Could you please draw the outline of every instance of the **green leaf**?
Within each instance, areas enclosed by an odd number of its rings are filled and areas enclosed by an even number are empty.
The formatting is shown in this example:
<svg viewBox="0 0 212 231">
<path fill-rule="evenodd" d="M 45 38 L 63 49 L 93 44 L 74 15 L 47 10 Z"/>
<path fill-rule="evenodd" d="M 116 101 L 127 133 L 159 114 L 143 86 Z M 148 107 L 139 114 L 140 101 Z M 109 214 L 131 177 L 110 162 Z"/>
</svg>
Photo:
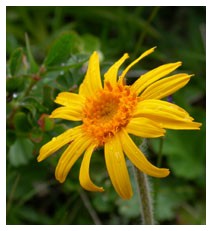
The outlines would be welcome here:
<svg viewBox="0 0 212 231">
<path fill-rule="evenodd" d="M 55 104 L 54 105 L 54 100 L 55 98 L 53 96 L 54 89 L 52 87 L 45 85 L 43 88 L 43 95 L 42 104 L 50 110 L 48 112 L 50 113 L 53 108 Z"/>
<path fill-rule="evenodd" d="M 170 220 L 175 218 L 177 214 L 176 213 L 177 209 L 181 208 L 185 202 L 186 201 L 193 198 L 195 194 L 194 193 L 194 188 L 183 182 L 179 182 L 173 179 L 172 178 L 172 182 L 166 182 L 164 181 L 159 184 L 161 184 L 159 190 L 157 199 L 156 203 L 155 212 L 156 219 L 160 221 L 166 220 Z"/>
<path fill-rule="evenodd" d="M 20 71 L 22 63 L 23 54 L 23 50 L 22 48 L 18 48 L 16 49 L 15 49 L 10 58 L 9 63 L 9 67 L 10 73 L 13 77 L 15 75 Z"/>
<path fill-rule="evenodd" d="M 176 176 L 191 180 L 194 179 L 199 182 L 203 182 L 204 178 L 205 170 L 205 144 L 204 140 L 205 138 L 204 129 L 198 131 L 167 131 L 166 135 L 164 139 L 164 143 L 163 147 L 162 154 L 167 156 L 167 160 L 168 162 L 167 166 Z M 158 152 L 159 143 L 154 140 L 150 140 L 156 153 Z"/>
<path fill-rule="evenodd" d="M 65 33 L 57 39 L 53 44 L 50 49 L 44 62 L 45 66 L 48 67 L 61 64 L 61 63 L 65 61 L 69 58 L 71 51 L 73 40 L 73 34 L 71 33 Z"/>
<path fill-rule="evenodd" d="M 139 217 L 140 211 L 139 203 L 138 202 L 138 197 L 136 193 L 130 200 L 121 200 L 117 201 L 119 202 L 119 212 L 123 217 L 128 218 L 130 219 Z"/>
<path fill-rule="evenodd" d="M 6 88 L 7 92 L 13 93 L 14 92 L 19 92 L 23 90 L 25 84 L 24 79 L 23 77 L 8 77 L 6 80 Z"/>
<path fill-rule="evenodd" d="M 46 114 L 42 114 L 38 121 L 39 127 L 40 125 L 41 130 L 46 131 L 51 131 L 54 127 L 54 120 L 48 117 L 50 116 Z"/>
<path fill-rule="evenodd" d="M 8 147 L 12 145 L 15 141 L 16 137 L 16 133 L 12 130 L 7 129 L 6 134 L 6 143 Z"/>
<path fill-rule="evenodd" d="M 31 125 L 29 123 L 27 116 L 24 112 L 17 112 L 14 117 L 14 120 L 13 120 L 15 128 L 18 131 L 16 132 L 27 133 L 31 130 Z"/>
<path fill-rule="evenodd" d="M 47 109 L 34 97 L 30 96 L 29 97 L 25 97 L 21 103 L 21 106 L 27 109 L 31 112 L 32 116 L 35 117 L 37 111 L 39 112 L 43 112 Z"/>
<path fill-rule="evenodd" d="M 40 212 L 35 210 L 28 206 L 22 206 L 21 209 L 17 210 L 17 214 L 16 216 L 20 218 L 22 220 L 26 220 L 32 224 L 39 224 L 37 225 L 44 224 L 51 224 L 52 221 L 50 217 L 46 214 L 40 213 Z"/>
<path fill-rule="evenodd" d="M 7 32 L 6 41 L 6 52 L 7 54 L 11 54 L 19 45 L 18 46 L 17 36 L 16 38 L 12 32 L 12 34 Z M 7 30 L 9 26 L 7 24 Z"/>
<path fill-rule="evenodd" d="M 80 68 L 84 63 L 88 61 L 89 57 L 87 54 L 79 54 L 75 55 L 76 54 L 72 55 L 71 56 L 67 61 L 66 63 L 60 66 L 48 67 L 48 70 L 51 71 L 60 71 L 60 73 L 58 74 L 64 73 L 64 72 L 69 70 L 72 69 L 72 70 L 78 68 Z M 46 76 L 45 77 L 46 79 Z"/>
<path fill-rule="evenodd" d="M 44 120 L 44 130 L 47 131 L 51 131 L 54 127 L 54 120 L 50 118 L 46 117 Z"/>
<path fill-rule="evenodd" d="M 64 91 L 69 91 L 71 87 L 72 85 L 73 87 L 73 77 L 70 72 L 66 72 L 58 76 L 57 80 L 56 80 L 59 85 L 61 86 L 61 90 Z"/>
<path fill-rule="evenodd" d="M 99 50 L 100 48 L 100 42 L 98 38 L 94 36 L 89 34 L 86 34 L 82 36 L 82 39 L 84 43 L 83 46 L 84 44 L 83 49 L 84 51 L 90 53 L 96 50 Z"/>
<path fill-rule="evenodd" d="M 103 213 L 106 212 L 112 211 L 114 207 L 114 202 L 113 204 L 109 197 L 103 194 L 104 195 L 98 196 L 100 195 L 95 195 L 97 196 L 93 199 L 93 203 L 96 210 Z"/>
<path fill-rule="evenodd" d="M 30 68 L 31 73 L 35 73 L 37 72 L 39 68 L 36 62 L 35 61 L 33 56 L 31 50 L 29 39 L 27 34 L 25 34 L 26 45 L 28 60 L 29 60 Z"/>
<path fill-rule="evenodd" d="M 20 166 L 21 165 L 26 165 L 33 157 L 33 151 L 34 145 L 29 139 L 25 138 L 20 138 L 16 140 L 16 141 L 11 147 L 8 154 L 9 156 L 9 160 L 12 165 L 16 167 Z"/>
<path fill-rule="evenodd" d="M 34 143 L 40 143 L 42 141 L 44 133 L 41 131 L 39 127 L 34 127 L 31 131 L 29 135 L 30 140 Z"/>
</svg>

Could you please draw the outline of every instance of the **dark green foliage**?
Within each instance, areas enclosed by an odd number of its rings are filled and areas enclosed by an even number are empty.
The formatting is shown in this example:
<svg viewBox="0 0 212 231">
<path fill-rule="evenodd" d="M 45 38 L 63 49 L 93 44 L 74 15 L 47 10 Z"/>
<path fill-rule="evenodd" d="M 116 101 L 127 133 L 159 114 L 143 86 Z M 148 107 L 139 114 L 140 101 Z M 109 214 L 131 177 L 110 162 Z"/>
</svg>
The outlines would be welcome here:
<svg viewBox="0 0 212 231">
<path fill-rule="evenodd" d="M 16 140 L 16 141 L 10 148 L 8 155 L 11 166 L 12 165 L 16 167 L 22 165 L 24 165 L 28 164 L 29 160 L 33 158 L 33 154 L 32 156 L 33 150 L 33 144 L 29 139 L 25 138 L 20 138 Z"/>
<path fill-rule="evenodd" d="M 24 78 L 22 77 L 8 77 L 6 83 L 6 89 L 8 93 L 10 93 L 19 92 L 23 90 L 24 86 Z"/>
<path fill-rule="evenodd" d="M 122 56 L 124 52 L 129 52 L 130 58 L 125 65 L 147 49 L 157 46 L 156 51 L 136 65 L 128 74 L 128 82 L 131 83 L 144 72 L 165 63 L 178 61 L 182 61 L 183 65 L 178 71 L 194 74 L 189 84 L 172 96 L 173 102 L 187 110 L 195 120 L 203 124 L 200 131 L 168 131 L 161 144 L 161 139 L 147 140 L 145 153 L 153 164 L 169 168 L 171 172 L 170 176 L 164 179 L 156 179 L 150 178 L 157 224 L 205 224 L 205 161 L 205 129 L 206 125 L 205 114 L 205 87 L 206 83 L 205 72 L 205 7 L 7 7 L 7 79 L 6 83 L 7 99 L 7 213 L 7 224 L 46 224 L 50 225 L 73 224 L 95 224 L 99 221 L 103 224 L 140 224 L 141 220 L 134 178 L 131 167 L 127 159 L 134 192 L 133 199 L 125 201 L 118 197 L 112 186 L 107 173 L 102 149 L 96 150 L 92 157 L 90 172 L 92 180 L 97 184 L 104 187 L 105 193 L 95 193 L 83 191 L 78 180 L 81 159 L 74 165 L 65 183 L 61 184 L 55 180 L 54 173 L 57 162 L 64 149 L 59 150 L 55 155 L 40 163 L 36 160 L 41 146 L 70 127 L 76 126 L 80 122 L 70 122 L 63 120 L 53 120 L 47 117 L 57 106 L 54 102 L 56 95 L 62 91 L 78 92 L 78 88 L 84 77 L 89 56 L 96 49 L 100 55 L 102 76 L 109 66 Z M 134 137 L 136 144 L 140 146 L 141 140 Z M 161 147 L 162 159 L 158 156 Z M 93 217 L 93 213 L 98 217 Z"/>
<path fill-rule="evenodd" d="M 21 69 L 22 62 L 23 58 L 23 50 L 22 48 L 18 48 L 16 49 L 15 49 L 13 53 L 12 52 L 11 57 L 9 63 L 9 68 L 11 76 L 17 75 L 19 70 Z"/>
<path fill-rule="evenodd" d="M 53 44 L 48 53 L 46 59 L 45 57 L 44 65 L 47 67 L 57 65 L 61 65 L 61 63 L 68 59 L 71 53 L 71 50 L 73 42 L 73 37 L 71 33 L 65 33 L 56 40 Z"/>
</svg>

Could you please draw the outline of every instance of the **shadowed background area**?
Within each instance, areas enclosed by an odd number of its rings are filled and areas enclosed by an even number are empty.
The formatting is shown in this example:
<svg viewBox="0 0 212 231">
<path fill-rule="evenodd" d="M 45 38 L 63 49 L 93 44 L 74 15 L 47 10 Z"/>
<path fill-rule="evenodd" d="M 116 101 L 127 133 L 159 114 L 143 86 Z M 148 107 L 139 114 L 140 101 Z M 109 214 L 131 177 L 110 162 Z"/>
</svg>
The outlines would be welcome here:
<svg viewBox="0 0 212 231">
<path fill-rule="evenodd" d="M 100 54 L 102 76 L 109 67 L 126 52 L 130 54 L 130 60 L 126 62 L 125 66 L 144 51 L 157 45 L 156 51 L 136 65 L 127 75 L 127 80 L 130 84 L 143 73 L 165 63 L 182 61 L 183 65 L 178 71 L 195 75 L 187 86 L 166 99 L 186 109 L 195 120 L 202 123 L 201 131 L 168 131 L 165 137 L 148 140 L 145 144 L 145 153 L 153 164 L 169 168 L 171 172 L 170 176 L 164 179 L 154 179 L 150 177 L 155 210 L 155 217 L 157 224 L 205 224 L 205 131 L 206 121 L 205 117 L 206 77 L 205 68 L 206 33 L 205 29 L 206 19 L 206 7 L 201 7 L 84 7 L 7 7 L 7 43 L 6 47 L 7 69 L 7 176 L 7 224 L 118 224 L 141 224 L 134 177 L 131 164 L 127 162 L 135 194 L 131 200 L 125 201 L 118 197 L 111 184 L 106 169 L 102 149 L 97 150 L 92 157 L 90 172 L 92 179 L 99 185 L 105 188 L 105 193 L 93 193 L 85 191 L 80 187 L 78 178 L 81 158 L 74 166 L 64 184 L 58 183 L 54 177 L 55 166 L 63 150 L 59 151 L 54 155 L 41 163 L 37 163 L 37 157 L 41 146 L 70 127 L 74 126 L 79 122 L 69 122 L 62 120 L 53 120 L 47 117 L 57 106 L 53 101 L 58 93 L 62 91 L 68 91 L 77 92 L 86 70 L 86 63 L 91 53 L 96 49 Z M 141 144 L 141 140 L 136 139 L 137 145 Z"/>
</svg>

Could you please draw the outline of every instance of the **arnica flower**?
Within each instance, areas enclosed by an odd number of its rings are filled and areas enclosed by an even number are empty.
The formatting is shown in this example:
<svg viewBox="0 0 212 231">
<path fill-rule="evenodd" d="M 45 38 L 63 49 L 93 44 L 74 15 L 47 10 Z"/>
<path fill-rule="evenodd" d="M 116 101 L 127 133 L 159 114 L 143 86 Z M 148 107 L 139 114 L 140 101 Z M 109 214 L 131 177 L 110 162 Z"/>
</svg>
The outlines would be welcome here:
<svg viewBox="0 0 212 231">
<path fill-rule="evenodd" d="M 79 93 L 63 92 L 57 96 L 55 102 L 63 106 L 54 110 L 50 116 L 52 118 L 58 118 L 73 121 L 82 121 L 81 125 L 69 129 L 60 135 L 55 137 L 41 148 L 38 158 L 39 162 L 50 156 L 64 145 L 69 144 L 60 158 L 56 168 L 55 174 L 56 178 L 60 183 L 64 182 L 70 170 L 76 161 L 83 155 L 79 175 L 79 180 L 82 187 L 87 190 L 100 192 L 104 191 L 103 187 L 99 187 L 92 182 L 89 172 L 91 157 L 96 148 L 104 147 L 104 156 L 108 173 L 112 183 L 118 194 L 124 199 L 129 199 L 133 194 L 130 180 L 126 164 L 125 156 L 141 171 L 151 176 L 161 178 L 169 175 L 169 170 L 165 168 L 158 168 L 151 164 L 139 148 L 134 143 L 129 134 L 145 138 L 163 137 L 165 133 L 165 129 L 175 129 L 198 130 L 201 124 L 193 121 L 193 119 L 185 110 L 178 106 L 169 102 L 160 100 L 172 94 L 187 84 L 192 76 L 185 73 L 180 73 L 165 77 L 182 65 L 178 62 L 162 65 L 142 75 L 130 86 L 126 85 L 125 81 L 125 77 L 130 68 L 146 56 L 152 53 L 155 48 L 151 48 L 145 52 L 139 57 L 125 68 L 118 78 L 118 71 L 120 67 L 129 56 L 125 54 L 116 62 L 112 65 L 104 75 L 103 84 L 101 80 L 99 58 L 96 51 L 90 56 L 87 72 L 83 81 L 79 88 Z"/>
</svg>

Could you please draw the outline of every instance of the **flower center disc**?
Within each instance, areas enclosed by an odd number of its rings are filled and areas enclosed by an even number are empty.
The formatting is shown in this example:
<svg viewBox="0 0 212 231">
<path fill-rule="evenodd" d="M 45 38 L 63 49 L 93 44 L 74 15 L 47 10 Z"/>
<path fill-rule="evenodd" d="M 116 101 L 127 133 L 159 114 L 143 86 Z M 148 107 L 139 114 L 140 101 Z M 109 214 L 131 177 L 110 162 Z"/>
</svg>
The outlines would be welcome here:
<svg viewBox="0 0 212 231">
<path fill-rule="evenodd" d="M 116 134 L 121 128 L 126 126 L 132 116 L 135 107 L 137 103 L 137 97 L 135 93 L 131 92 L 129 87 L 123 85 L 117 84 L 116 86 L 112 87 L 109 82 L 105 82 L 105 89 L 99 91 L 94 98 L 87 98 L 83 112 L 83 128 L 86 133 L 93 139 L 98 146 L 102 146 L 108 139 Z"/>
</svg>

